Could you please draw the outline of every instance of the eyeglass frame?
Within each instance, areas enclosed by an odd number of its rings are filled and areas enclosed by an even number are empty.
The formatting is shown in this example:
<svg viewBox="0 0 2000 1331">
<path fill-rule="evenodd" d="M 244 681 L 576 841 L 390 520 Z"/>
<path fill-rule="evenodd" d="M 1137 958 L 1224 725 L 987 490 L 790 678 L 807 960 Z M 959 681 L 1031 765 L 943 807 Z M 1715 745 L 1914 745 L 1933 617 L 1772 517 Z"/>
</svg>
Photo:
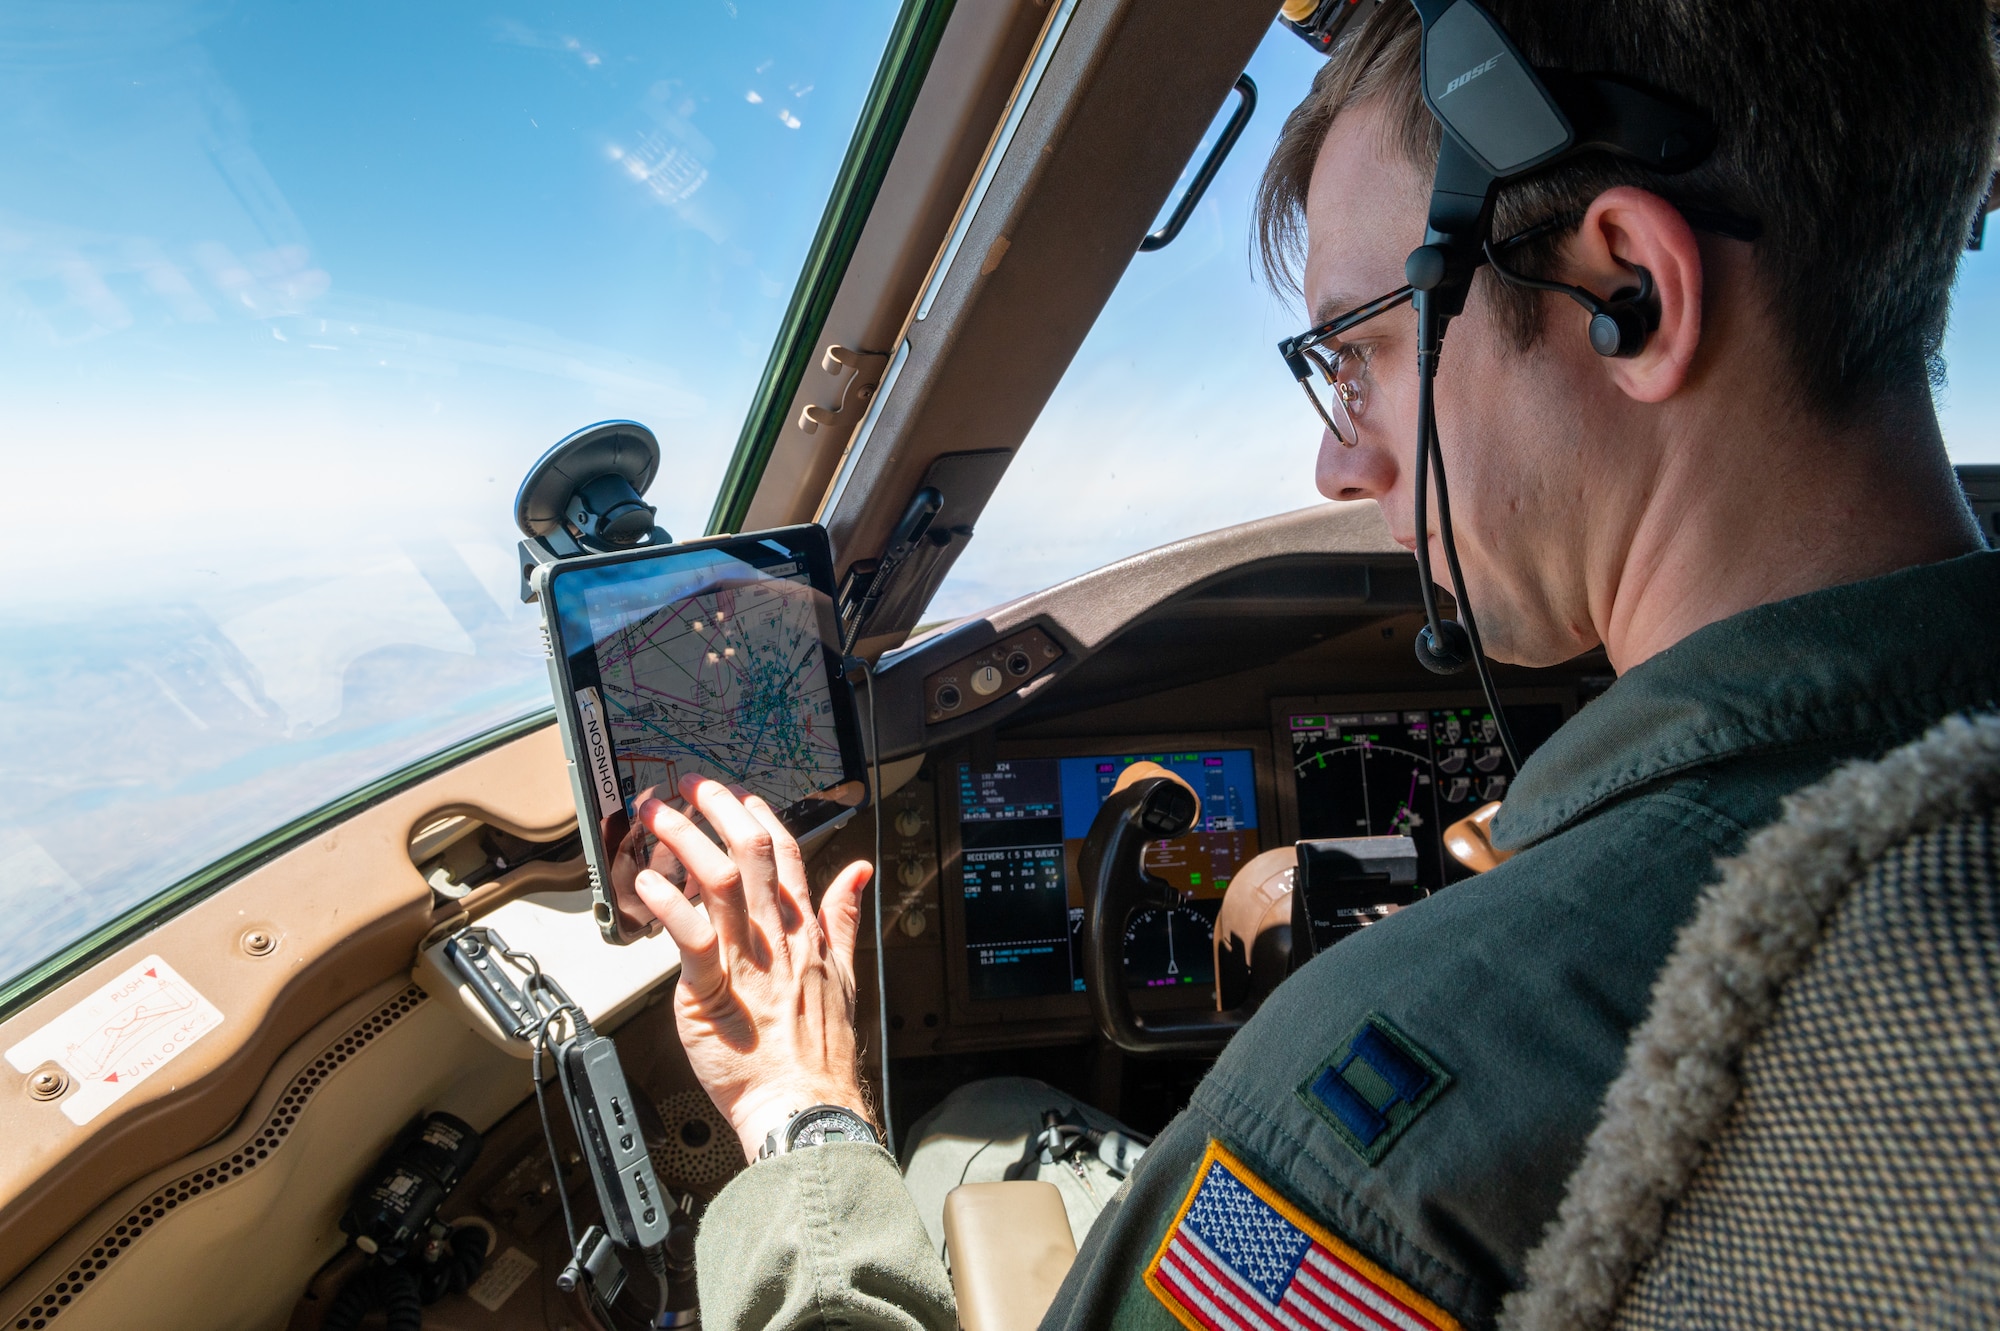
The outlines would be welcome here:
<svg viewBox="0 0 2000 1331">
<path fill-rule="evenodd" d="M 1339 394 L 1342 382 L 1315 352 L 1319 347 L 1355 327 L 1413 300 L 1417 288 L 1408 284 L 1278 343 L 1278 351 L 1328 430 L 1346 447 L 1353 447 L 1356 442 L 1345 437 L 1315 393 L 1310 381 L 1316 367 Z M 1677 206 L 1693 228 L 1748 242 L 1754 242 L 1762 233 L 1761 222 L 1740 215 L 1697 207 Z M 1570 229 L 1581 222 L 1582 214 L 1565 214 L 1543 220 L 1494 245 L 1487 245 L 1474 262 L 1475 270 L 1486 263 L 1490 254 L 1502 254 L 1552 233 Z"/>
</svg>

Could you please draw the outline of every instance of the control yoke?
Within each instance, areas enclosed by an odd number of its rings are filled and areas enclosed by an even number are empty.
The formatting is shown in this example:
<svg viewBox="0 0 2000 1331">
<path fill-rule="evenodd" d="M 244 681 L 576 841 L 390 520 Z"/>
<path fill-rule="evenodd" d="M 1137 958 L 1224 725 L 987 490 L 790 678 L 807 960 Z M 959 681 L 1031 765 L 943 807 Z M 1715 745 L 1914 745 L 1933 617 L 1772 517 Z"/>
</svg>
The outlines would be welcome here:
<svg viewBox="0 0 2000 1331">
<path fill-rule="evenodd" d="M 1187 781 L 1160 765 L 1144 761 L 1128 767 L 1097 813 L 1080 853 L 1080 872 L 1085 894 L 1084 961 L 1087 991 L 1096 1025 L 1105 1038 L 1124 1052 L 1137 1055 L 1177 1055 L 1213 1053 L 1249 1018 L 1250 1009 L 1157 1015 L 1142 1019 L 1134 1012 L 1125 982 L 1123 946 L 1127 919 L 1134 910 L 1172 907 L 1179 901 L 1172 886 L 1146 872 L 1142 862 L 1147 844 L 1184 834 L 1197 824 L 1201 801 Z"/>
</svg>

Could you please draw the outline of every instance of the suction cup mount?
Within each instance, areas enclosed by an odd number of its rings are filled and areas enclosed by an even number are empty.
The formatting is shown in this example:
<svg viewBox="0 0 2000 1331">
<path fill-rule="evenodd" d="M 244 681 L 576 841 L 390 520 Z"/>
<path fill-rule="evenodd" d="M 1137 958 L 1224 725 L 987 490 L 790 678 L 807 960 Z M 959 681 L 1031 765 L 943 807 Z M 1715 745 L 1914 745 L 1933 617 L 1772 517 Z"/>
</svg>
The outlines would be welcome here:
<svg viewBox="0 0 2000 1331">
<path fill-rule="evenodd" d="M 656 477 L 662 456 L 657 439 L 647 427 L 634 421 L 614 420 L 590 425 L 560 440 L 531 467 L 517 494 L 513 517 L 525 538 L 519 543 L 522 601 L 537 600 L 530 579 L 535 567 L 586 554 L 610 552 L 672 542 L 671 536 L 655 523 L 656 510 L 641 497 Z"/>
</svg>

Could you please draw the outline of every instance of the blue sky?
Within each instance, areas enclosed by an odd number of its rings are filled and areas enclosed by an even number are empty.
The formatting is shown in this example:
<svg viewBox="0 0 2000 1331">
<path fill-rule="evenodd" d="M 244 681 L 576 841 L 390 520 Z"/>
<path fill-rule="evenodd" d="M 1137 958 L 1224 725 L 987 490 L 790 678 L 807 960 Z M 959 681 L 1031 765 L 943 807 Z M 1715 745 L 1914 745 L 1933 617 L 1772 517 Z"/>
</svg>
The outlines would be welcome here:
<svg viewBox="0 0 2000 1331">
<path fill-rule="evenodd" d="M 1962 262 L 1945 350 L 1949 382 L 1937 394 L 1940 421 L 1953 461 L 1962 464 L 2000 464 L 2000 362 L 2000 219 L 1989 219 L 1989 248 L 1967 254 Z"/>
<path fill-rule="evenodd" d="M 242 517 L 235 487 L 288 486 L 295 508 L 419 507 L 501 536 L 513 483 L 540 449 L 589 420 L 624 414 L 648 421 L 667 443 L 674 485 L 665 500 L 678 532 L 702 521 L 896 9 L 890 0 L 835 0 L 803 16 L 773 0 L 677 0 L 669 5 L 359 3 L 329 6 L 175 2 L 127 6 L 79 2 L 12 5 L 0 19 L 0 118 L 9 146 L 0 158 L 0 380 L 14 432 L 87 429 L 131 524 L 181 533 L 206 504 Z M 179 465 L 194 457 L 230 472 L 190 486 Z"/>
<path fill-rule="evenodd" d="M 249 0 L 19 0 L 0 9 L 0 488 L 27 571 L 0 588 L 0 910 L 31 922 L 0 939 L 0 977 L 222 853 L 399 765 L 549 702 L 532 611 L 516 596 L 511 502 L 518 479 L 548 445 L 592 420 L 632 416 L 656 428 L 666 455 L 654 496 L 673 532 L 700 531 L 895 16 L 895 0 L 679 0 L 272 4 Z"/>
</svg>

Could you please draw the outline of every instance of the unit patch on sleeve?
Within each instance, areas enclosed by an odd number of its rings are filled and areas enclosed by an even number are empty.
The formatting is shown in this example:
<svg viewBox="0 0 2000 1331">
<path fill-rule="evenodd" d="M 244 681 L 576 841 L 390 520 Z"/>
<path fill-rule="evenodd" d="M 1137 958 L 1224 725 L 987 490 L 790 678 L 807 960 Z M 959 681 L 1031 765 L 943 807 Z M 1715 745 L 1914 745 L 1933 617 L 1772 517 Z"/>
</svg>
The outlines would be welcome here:
<svg viewBox="0 0 2000 1331">
<path fill-rule="evenodd" d="M 1188 1331 L 1460 1331 L 1457 1320 L 1292 1206 L 1216 1140 L 1211 1140 L 1180 1210 L 1143 1277 L 1148 1288 Z"/>
<path fill-rule="evenodd" d="M 1452 1081 L 1448 1073 L 1422 1049 L 1380 1015 L 1371 1013 L 1327 1061 L 1296 1089 L 1301 1100 L 1331 1126 L 1339 1137 L 1369 1165 L 1377 1164 L 1398 1138 Z"/>
</svg>

